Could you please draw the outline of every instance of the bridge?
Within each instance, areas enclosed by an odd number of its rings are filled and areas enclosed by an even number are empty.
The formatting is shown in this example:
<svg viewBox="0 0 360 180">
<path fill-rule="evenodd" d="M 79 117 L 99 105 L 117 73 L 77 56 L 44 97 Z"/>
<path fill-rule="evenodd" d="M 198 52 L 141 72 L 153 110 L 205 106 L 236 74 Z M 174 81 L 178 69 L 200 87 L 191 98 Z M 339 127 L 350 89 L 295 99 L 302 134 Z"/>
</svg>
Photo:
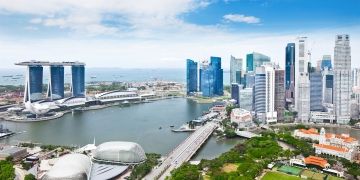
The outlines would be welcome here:
<svg viewBox="0 0 360 180">
<path fill-rule="evenodd" d="M 198 129 L 194 132 L 171 152 L 168 155 L 160 165 L 152 170 L 148 175 L 144 177 L 145 180 L 164 179 L 168 176 L 170 176 L 170 172 L 174 169 L 175 169 L 182 165 L 183 163 L 188 161 L 197 151 L 202 145 L 209 137 L 218 126 L 216 123 L 212 122 L 208 122 L 208 123 Z"/>
<path fill-rule="evenodd" d="M 241 137 L 244 137 L 249 139 L 255 137 L 259 137 L 260 135 L 247 131 L 236 131 L 236 134 Z"/>
</svg>

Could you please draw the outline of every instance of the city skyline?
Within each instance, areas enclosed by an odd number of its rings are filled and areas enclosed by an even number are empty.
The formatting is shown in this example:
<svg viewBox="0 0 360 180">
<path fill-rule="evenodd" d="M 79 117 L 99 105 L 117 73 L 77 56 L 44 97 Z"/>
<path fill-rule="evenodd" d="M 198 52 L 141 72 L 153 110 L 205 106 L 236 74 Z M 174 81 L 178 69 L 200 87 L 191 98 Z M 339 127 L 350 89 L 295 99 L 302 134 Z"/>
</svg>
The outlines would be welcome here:
<svg viewBox="0 0 360 180">
<path fill-rule="evenodd" d="M 359 34 L 360 30 L 358 9 L 360 3 L 356 1 L 348 1 L 344 3 L 338 0 L 330 1 L 324 5 L 320 2 L 312 2 L 311 7 L 308 2 L 294 1 L 221 1 L 188 1 L 159 1 L 158 3 L 138 2 L 115 3 L 117 6 L 112 6 L 115 1 L 111 1 L 105 4 L 101 4 L 94 1 L 87 1 L 87 3 L 66 1 L 36 2 L 19 1 L 19 3 L 0 2 L 0 44 L 3 64 L 2 68 L 11 68 L 16 61 L 33 59 L 40 60 L 57 60 L 64 59 L 85 61 L 90 67 L 110 67 L 109 63 L 122 68 L 165 68 L 174 67 L 183 68 L 183 59 L 190 57 L 199 60 L 204 60 L 211 55 L 221 57 L 224 64 L 229 64 L 231 55 L 244 59 L 248 53 L 259 52 L 269 56 L 283 68 L 285 56 L 283 50 L 287 43 L 294 42 L 298 36 L 309 36 L 309 48 L 312 52 L 312 62 L 315 63 L 327 54 L 332 55 L 333 43 L 336 34 L 349 34 L 352 40 L 350 44 L 353 48 L 352 61 L 354 67 L 360 67 Z M 298 15 L 305 7 L 307 11 L 306 15 Z M 225 71 L 229 68 L 224 66 Z"/>
</svg>

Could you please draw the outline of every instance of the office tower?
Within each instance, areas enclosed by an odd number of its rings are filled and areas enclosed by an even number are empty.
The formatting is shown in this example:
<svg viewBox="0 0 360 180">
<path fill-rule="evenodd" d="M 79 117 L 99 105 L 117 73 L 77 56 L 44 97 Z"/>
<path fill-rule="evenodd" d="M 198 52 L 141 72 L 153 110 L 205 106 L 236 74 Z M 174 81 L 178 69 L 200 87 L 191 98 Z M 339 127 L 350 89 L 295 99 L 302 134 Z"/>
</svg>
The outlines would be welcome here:
<svg viewBox="0 0 360 180">
<path fill-rule="evenodd" d="M 325 104 L 333 104 L 333 100 L 334 84 L 334 78 L 333 71 L 329 70 L 326 66 L 322 72 L 323 80 L 323 98 L 322 102 Z"/>
<path fill-rule="evenodd" d="M 242 84 L 242 72 L 243 60 L 240 58 L 236 58 L 232 56 L 231 55 L 230 64 L 230 82 L 231 84 L 234 83 Z"/>
<path fill-rule="evenodd" d="M 242 89 L 241 87 L 239 95 L 239 106 L 242 110 L 243 109 L 250 111 L 250 112 L 253 111 L 253 105 L 254 101 L 253 92 L 253 88 L 246 88 Z"/>
<path fill-rule="evenodd" d="M 255 85 L 255 110 L 257 118 L 264 124 L 275 123 L 277 122 L 277 113 L 275 109 L 275 71 L 273 66 L 271 65 L 263 65 L 261 66 L 256 68 Z"/>
<path fill-rule="evenodd" d="M 352 87 L 359 86 L 360 86 L 360 68 L 354 68 L 352 71 Z"/>
<path fill-rule="evenodd" d="M 197 92 L 197 78 L 198 80 L 197 73 L 197 62 L 194 61 L 190 59 L 187 59 L 186 72 L 187 91 L 187 95 L 190 95 L 192 93 Z"/>
<path fill-rule="evenodd" d="M 210 63 L 213 69 L 214 75 L 214 94 L 220 96 L 224 95 L 223 94 L 223 69 L 221 67 L 221 58 L 219 57 L 210 57 Z"/>
<path fill-rule="evenodd" d="M 254 52 L 250 54 L 247 54 L 246 59 L 246 72 L 253 71 L 257 70 L 256 69 L 256 67 L 260 67 L 262 65 L 267 62 L 270 62 L 270 57 L 267 56 L 256 52 Z"/>
<path fill-rule="evenodd" d="M 211 97 L 215 95 L 214 93 L 214 89 L 215 85 L 214 86 L 215 80 L 213 67 L 206 61 L 201 64 L 200 78 L 201 76 L 201 85 L 200 83 L 201 88 L 202 96 L 207 97 Z"/>
<path fill-rule="evenodd" d="M 244 76 L 244 84 L 246 88 L 253 88 L 255 84 L 255 72 L 247 72 Z"/>
<path fill-rule="evenodd" d="M 73 65 L 71 66 L 72 76 L 72 96 L 75 97 L 85 97 L 85 70 L 84 65 Z"/>
<path fill-rule="evenodd" d="M 32 102 L 37 101 L 43 99 L 42 91 L 43 89 L 43 67 L 40 65 L 28 65 L 27 69 L 27 73 L 26 80 L 24 98 L 24 102 L 28 102 L 28 101 Z"/>
<path fill-rule="evenodd" d="M 239 101 L 240 103 L 239 98 L 240 90 L 242 87 L 242 85 L 236 83 L 232 83 L 231 86 L 231 99 L 235 100 L 237 105 L 239 105 Z"/>
<path fill-rule="evenodd" d="M 295 50 L 295 43 L 288 43 L 285 49 L 286 54 L 285 59 L 285 82 L 286 94 L 286 98 L 287 102 L 292 103 L 294 103 L 295 93 Z"/>
<path fill-rule="evenodd" d="M 285 71 L 280 69 L 275 69 L 275 105 L 275 109 L 277 113 L 277 119 L 278 121 L 282 121 L 284 120 L 285 106 Z"/>
<path fill-rule="evenodd" d="M 321 61 L 321 70 L 324 70 L 326 66 L 329 70 L 332 70 L 332 68 L 331 55 L 323 55 L 323 57 Z"/>
<path fill-rule="evenodd" d="M 347 124 L 350 119 L 350 98 L 352 90 L 351 75 L 351 55 L 350 40 L 349 35 L 337 35 L 335 40 L 334 57 L 334 97 L 334 102 L 335 114 L 337 119 L 337 123 L 342 124 Z"/>
<path fill-rule="evenodd" d="M 309 69 L 309 53 L 307 49 L 307 42 L 306 44 L 307 38 L 305 37 L 298 37 L 295 46 L 295 78 L 297 82 L 295 84 L 295 109 L 298 113 L 298 121 L 305 123 L 308 122 L 310 115 L 310 94 Z"/>
<path fill-rule="evenodd" d="M 323 90 L 323 80 L 322 82 L 323 77 L 321 72 L 317 71 L 310 73 L 310 111 L 323 111 L 323 104 L 322 106 L 323 98 L 323 94 L 322 96 Z"/>
<path fill-rule="evenodd" d="M 48 97 L 52 100 L 55 100 L 64 98 L 64 66 L 62 65 L 50 65 L 50 80 L 49 80 L 47 96 Z"/>
</svg>

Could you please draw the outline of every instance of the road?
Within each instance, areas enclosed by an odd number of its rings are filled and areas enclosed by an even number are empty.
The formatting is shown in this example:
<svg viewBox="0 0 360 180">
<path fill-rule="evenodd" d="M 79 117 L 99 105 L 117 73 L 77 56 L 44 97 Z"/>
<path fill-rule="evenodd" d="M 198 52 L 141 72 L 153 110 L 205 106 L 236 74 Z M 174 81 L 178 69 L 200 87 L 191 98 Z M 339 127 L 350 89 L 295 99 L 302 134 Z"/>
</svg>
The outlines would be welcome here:
<svg viewBox="0 0 360 180">
<path fill-rule="evenodd" d="M 209 122 L 194 132 L 186 139 L 171 152 L 169 154 L 166 158 L 162 163 L 161 165 L 153 169 L 148 175 L 144 177 L 144 179 L 149 180 L 160 179 L 164 179 L 168 176 L 169 176 L 172 170 L 177 168 L 183 164 L 183 163 L 188 161 L 197 151 L 202 145 L 209 137 L 216 128 L 218 127 L 216 123 L 212 122 Z"/>
</svg>

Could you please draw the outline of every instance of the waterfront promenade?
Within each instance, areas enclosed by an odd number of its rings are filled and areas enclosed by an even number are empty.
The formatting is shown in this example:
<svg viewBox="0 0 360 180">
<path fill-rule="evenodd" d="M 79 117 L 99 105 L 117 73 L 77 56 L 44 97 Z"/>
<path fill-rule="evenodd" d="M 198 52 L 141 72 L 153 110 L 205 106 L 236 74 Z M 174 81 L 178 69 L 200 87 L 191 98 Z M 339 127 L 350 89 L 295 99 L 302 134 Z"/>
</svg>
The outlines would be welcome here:
<svg viewBox="0 0 360 180">
<path fill-rule="evenodd" d="M 171 152 L 168 155 L 164 160 L 159 166 L 154 168 L 148 175 L 143 178 L 146 180 L 160 179 L 164 179 L 168 176 L 170 176 L 170 172 L 174 169 L 178 168 L 180 166 L 185 162 L 187 162 L 198 150 L 202 145 L 209 137 L 218 126 L 215 122 L 209 122 L 194 132 L 186 139 Z"/>
</svg>

